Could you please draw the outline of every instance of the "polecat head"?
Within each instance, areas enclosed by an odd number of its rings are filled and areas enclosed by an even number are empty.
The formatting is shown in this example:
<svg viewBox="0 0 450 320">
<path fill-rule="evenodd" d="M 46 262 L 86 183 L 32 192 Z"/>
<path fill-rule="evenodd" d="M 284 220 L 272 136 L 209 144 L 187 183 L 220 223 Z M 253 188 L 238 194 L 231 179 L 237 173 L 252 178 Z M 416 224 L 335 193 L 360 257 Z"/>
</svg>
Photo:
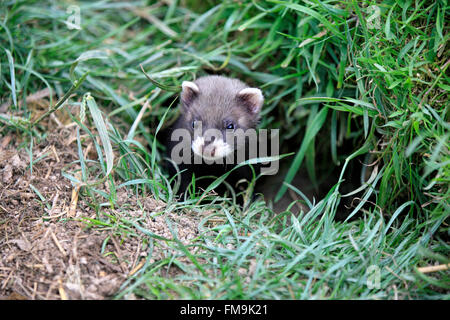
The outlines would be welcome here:
<svg viewBox="0 0 450 320">
<path fill-rule="evenodd" d="M 184 128 L 190 130 L 192 139 L 192 150 L 197 154 L 208 160 L 214 160 L 225 157 L 239 147 L 239 145 L 227 143 L 227 133 L 233 132 L 240 129 L 244 131 L 255 128 L 259 120 L 259 115 L 264 99 L 261 90 L 256 88 L 251 88 L 239 80 L 227 78 L 222 76 L 208 76 L 197 79 L 195 82 L 184 81 L 182 84 L 181 101 L 181 112 L 184 123 Z M 221 132 L 221 137 L 217 135 Z"/>
</svg>

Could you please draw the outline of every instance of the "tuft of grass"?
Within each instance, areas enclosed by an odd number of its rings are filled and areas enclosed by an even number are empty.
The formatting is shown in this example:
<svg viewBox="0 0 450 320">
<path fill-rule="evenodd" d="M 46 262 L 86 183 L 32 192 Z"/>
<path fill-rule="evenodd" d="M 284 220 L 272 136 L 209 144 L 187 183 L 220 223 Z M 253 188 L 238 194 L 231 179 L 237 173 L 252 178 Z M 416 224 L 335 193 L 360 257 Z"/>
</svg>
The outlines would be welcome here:
<svg viewBox="0 0 450 320">
<path fill-rule="evenodd" d="M 77 2 L 80 14 L 80 29 L 69 28 L 74 13 L 67 10 L 73 2 L 17 1 L 3 1 L 0 10 L 0 136 L 14 131 L 27 137 L 30 148 L 51 130 L 41 125 L 39 120 L 59 108 L 66 108 L 78 127 L 77 140 L 81 175 L 67 171 L 63 175 L 74 183 L 82 183 L 85 196 L 97 211 L 98 219 L 88 220 L 91 227 L 108 227 L 124 235 L 138 237 L 151 244 L 145 265 L 124 283 L 116 299 L 131 293 L 150 299 L 192 299 L 448 299 L 449 271 L 424 275 L 416 268 L 437 263 L 448 264 L 449 173 L 449 75 L 448 23 L 449 7 L 447 1 L 284 1 L 149 1 L 119 2 L 111 1 Z M 304 165 L 314 185 L 331 178 L 333 171 L 339 172 L 339 179 L 333 182 L 323 198 L 307 203 L 310 211 L 295 216 L 288 210 L 275 216 L 269 204 L 260 199 L 241 209 L 232 200 L 204 193 L 176 201 L 172 182 L 163 169 L 163 147 L 159 132 L 178 117 L 174 93 L 183 80 L 191 80 L 207 73 L 219 73 L 240 78 L 263 89 L 266 98 L 261 127 L 279 129 L 283 154 L 294 151 L 295 155 L 281 160 L 289 169 L 278 194 L 279 199 L 289 188 L 301 195 L 303 190 L 289 185 Z M 177 237 L 177 226 L 168 220 L 174 239 L 161 238 L 134 221 L 105 214 L 103 207 L 117 204 L 116 190 L 127 187 L 137 194 L 162 199 L 168 205 L 158 214 L 194 212 L 209 212 L 198 225 L 200 235 L 186 246 Z M 47 87 L 50 93 L 48 113 L 43 113 L 26 100 L 32 94 Z M 338 205 L 349 196 L 355 201 L 350 216 L 358 219 L 342 222 L 335 221 Z M 97 161 L 85 161 L 81 140 L 82 131 L 91 140 L 99 156 Z M 359 163 L 363 157 L 359 186 L 344 192 L 351 166 Z M 151 248 L 164 242 L 172 248 L 164 260 L 151 261 Z M 172 277 L 166 275 L 175 266 L 184 272 Z M 96 188 L 101 183 L 107 183 L 109 193 Z"/>
</svg>

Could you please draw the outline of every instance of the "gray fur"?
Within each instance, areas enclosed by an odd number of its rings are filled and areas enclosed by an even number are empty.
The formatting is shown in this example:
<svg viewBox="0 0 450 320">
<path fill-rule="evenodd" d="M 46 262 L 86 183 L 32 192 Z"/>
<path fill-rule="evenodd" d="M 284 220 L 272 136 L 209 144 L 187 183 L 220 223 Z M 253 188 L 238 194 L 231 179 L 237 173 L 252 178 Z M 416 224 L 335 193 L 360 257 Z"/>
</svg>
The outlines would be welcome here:
<svg viewBox="0 0 450 320">
<path fill-rule="evenodd" d="M 206 76 L 193 81 L 199 87 L 199 93 L 193 94 L 191 91 L 189 95 L 183 92 L 185 97 L 182 101 L 182 117 L 185 123 L 181 124 L 186 128 L 191 128 L 191 124 L 193 120 L 202 121 L 202 126 L 204 130 L 212 128 L 223 130 L 227 123 L 232 122 L 236 128 L 247 129 L 256 127 L 259 119 L 259 112 L 255 114 L 250 113 L 248 108 L 242 100 L 238 98 L 238 93 L 249 86 L 237 79 L 233 79 L 221 76 Z"/>
</svg>

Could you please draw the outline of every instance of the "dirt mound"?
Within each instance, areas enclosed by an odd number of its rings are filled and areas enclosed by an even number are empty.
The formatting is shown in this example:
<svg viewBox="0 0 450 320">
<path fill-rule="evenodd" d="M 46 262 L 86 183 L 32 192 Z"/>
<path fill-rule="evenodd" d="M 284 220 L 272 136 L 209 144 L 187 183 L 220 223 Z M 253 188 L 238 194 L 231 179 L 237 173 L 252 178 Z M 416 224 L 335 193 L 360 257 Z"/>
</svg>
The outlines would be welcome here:
<svg viewBox="0 0 450 320">
<path fill-rule="evenodd" d="M 126 233 L 121 233 L 113 228 L 90 228 L 87 222 L 98 217 L 97 214 L 81 196 L 77 202 L 78 190 L 61 174 L 71 166 L 76 168 L 78 157 L 74 126 L 63 126 L 39 144 L 34 146 L 30 155 L 28 147 L 20 148 L 21 142 L 17 136 L 0 137 L 0 299 L 102 299 L 110 297 L 116 293 L 122 283 L 143 267 L 145 261 L 159 260 L 168 254 L 167 244 L 161 240 L 152 250 L 152 256 L 148 257 L 147 242 L 139 231 Z M 166 217 L 177 223 L 178 237 L 183 243 L 198 236 L 197 226 L 199 217 L 187 217 L 170 213 L 154 218 L 151 213 L 163 209 L 165 204 L 150 197 L 139 199 L 122 189 L 118 194 L 118 200 L 128 209 L 114 208 L 105 208 L 107 214 L 120 215 L 141 225 L 145 229 L 165 238 L 173 238 L 165 221 Z M 34 165 L 30 168 L 30 158 Z"/>
</svg>

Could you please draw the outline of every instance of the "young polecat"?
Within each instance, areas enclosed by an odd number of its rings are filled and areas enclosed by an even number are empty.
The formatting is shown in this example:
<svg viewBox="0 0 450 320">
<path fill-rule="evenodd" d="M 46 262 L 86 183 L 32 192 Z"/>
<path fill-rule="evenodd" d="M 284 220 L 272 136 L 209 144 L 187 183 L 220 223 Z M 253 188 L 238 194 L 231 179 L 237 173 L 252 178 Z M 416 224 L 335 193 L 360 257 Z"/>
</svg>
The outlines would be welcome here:
<svg viewBox="0 0 450 320">
<path fill-rule="evenodd" d="M 169 157 L 177 164 L 181 174 L 181 182 L 178 194 L 184 193 L 195 175 L 196 179 L 195 188 L 206 189 L 214 179 L 204 179 L 196 180 L 200 177 L 210 176 L 219 177 L 233 169 L 240 162 L 249 158 L 249 150 L 245 150 L 244 158 L 236 158 L 244 148 L 248 146 L 247 140 L 238 139 L 243 134 L 255 128 L 259 120 L 259 115 L 264 99 L 260 89 L 250 87 L 241 81 L 221 76 L 207 76 L 198 79 L 193 82 L 185 81 L 182 84 L 180 111 L 181 115 L 173 127 L 167 143 Z M 225 180 L 234 188 L 241 179 L 251 180 L 253 176 L 251 168 L 247 166 L 243 166 L 234 170 Z M 227 189 L 223 185 L 214 190 L 221 193 Z M 170 171 L 172 175 L 176 172 L 173 167 Z"/>
</svg>

